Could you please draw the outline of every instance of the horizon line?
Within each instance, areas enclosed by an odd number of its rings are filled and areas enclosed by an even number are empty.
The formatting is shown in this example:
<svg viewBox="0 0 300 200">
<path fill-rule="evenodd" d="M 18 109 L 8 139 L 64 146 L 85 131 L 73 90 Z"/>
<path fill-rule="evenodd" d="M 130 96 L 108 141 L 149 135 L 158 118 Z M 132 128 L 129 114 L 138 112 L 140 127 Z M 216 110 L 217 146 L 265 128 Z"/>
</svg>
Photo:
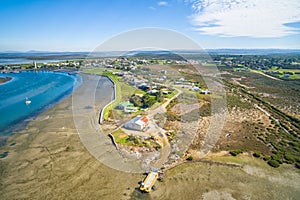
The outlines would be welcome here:
<svg viewBox="0 0 300 200">
<path fill-rule="evenodd" d="M 194 51 L 213 50 L 292 50 L 292 51 L 296 50 L 300 50 L 300 48 L 205 48 L 201 49 L 174 49 L 158 50 L 152 49 L 146 50 L 148 49 L 142 50 L 121 50 L 101 51 L 73 51 L 65 50 L 67 51 L 51 50 L 29 50 L 25 51 L 11 50 L 6 50 L 0 51 L 0 53 L 94 53 L 92 52 L 98 53 L 117 52 L 131 52 L 129 51 L 142 52 L 149 51 L 153 52 L 158 51 L 156 52 L 163 51 Z"/>
</svg>

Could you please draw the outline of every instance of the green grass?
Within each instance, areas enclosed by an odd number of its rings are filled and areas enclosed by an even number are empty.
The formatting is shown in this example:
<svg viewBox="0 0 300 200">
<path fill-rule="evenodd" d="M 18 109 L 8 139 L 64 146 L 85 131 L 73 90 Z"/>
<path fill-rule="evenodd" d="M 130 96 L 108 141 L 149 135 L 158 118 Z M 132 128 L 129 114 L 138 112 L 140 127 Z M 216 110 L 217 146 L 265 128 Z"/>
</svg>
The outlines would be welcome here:
<svg viewBox="0 0 300 200">
<path fill-rule="evenodd" d="M 130 136 L 128 135 L 120 129 L 115 130 L 112 134 L 114 136 L 116 143 L 121 144 L 119 145 L 130 146 L 147 147 L 161 148 L 159 144 L 156 144 L 154 140 L 152 139 L 142 139 L 141 137 L 137 136 Z"/>
<path fill-rule="evenodd" d="M 269 72 L 269 73 L 273 72 L 277 72 L 280 74 L 276 74 L 272 75 L 275 76 L 279 78 L 284 78 L 284 73 L 292 73 L 292 75 L 290 75 L 288 79 L 290 79 L 295 80 L 300 79 L 300 75 L 295 74 L 298 73 L 298 74 L 300 73 L 300 69 L 279 69 L 276 67 L 272 67 L 272 68 L 264 72 Z"/>
<path fill-rule="evenodd" d="M 243 108 L 244 109 L 250 109 L 252 107 L 251 103 L 250 103 L 246 101 L 242 101 L 241 97 L 236 94 L 227 94 L 226 99 L 227 107 L 231 109 L 235 107 Z"/>
<path fill-rule="evenodd" d="M 177 94 L 179 93 L 177 92 L 179 91 L 175 90 L 173 92 L 166 95 L 165 96 L 165 97 L 170 99 L 171 98 Z"/>
<path fill-rule="evenodd" d="M 210 63 L 205 63 L 204 65 L 204 63 L 200 65 L 208 67 L 216 66 L 216 64 Z"/>
<path fill-rule="evenodd" d="M 136 89 L 135 94 L 136 94 L 140 95 L 139 94 L 145 95 L 146 93 L 146 92 L 142 90 Z"/>
<path fill-rule="evenodd" d="M 128 141 L 129 136 L 122 131 L 121 129 L 117 129 L 117 130 L 112 133 L 112 134 L 114 137 L 117 143 L 120 144 L 126 145 L 128 143 L 127 139 Z"/>
<path fill-rule="evenodd" d="M 115 85 L 116 95 L 115 101 L 112 102 L 106 106 L 103 112 L 103 119 L 106 120 L 109 118 L 109 114 L 110 110 L 111 110 L 117 106 L 121 101 L 122 97 L 121 92 L 121 85 L 118 79 L 120 78 L 115 75 L 114 75 L 110 72 L 104 72 L 101 74 L 110 78 L 114 81 Z"/>
<path fill-rule="evenodd" d="M 141 90 L 135 88 L 131 86 L 126 84 L 119 81 L 120 77 L 113 74 L 112 73 L 111 71 L 106 71 L 106 69 L 102 68 L 98 68 L 100 69 L 89 69 L 83 70 L 84 73 L 97 74 L 103 75 L 108 77 L 115 82 L 116 96 L 116 100 L 107 105 L 103 112 L 103 119 L 106 120 L 109 118 L 110 111 L 123 101 L 125 101 L 129 100 L 130 96 L 134 94 L 145 94 L 145 92 Z M 119 70 L 114 70 L 117 71 L 121 71 Z"/>
<path fill-rule="evenodd" d="M 295 75 L 292 75 L 288 78 L 290 79 L 297 80 L 295 79 L 300 79 L 300 75 L 293 74 Z"/>
<path fill-rule="evenodd" d="M 108 119 L 110 110 L 114 108 L 119 102 L 120 104 L 121 98 L 121 87 L 119 81 L 118 82 L 119 77 L 113 74 L 109 71 L 105 71 L 107 70 L 103 68 L 99 68 L 95 69 L 95 68 L 93 69 L 84 69 L 83 71 L 84 73 L 93 74 L 98 74 L 109 77 L 109 78 L 115 82 L 116 98 L 114 102 L 112 102 L 106 106 L 103 112 L 103 119 L 106 120 Z"/>
<path fill-rule="evenodd" d="M 294 73 L 300 73 L 300 69 L 277 69 L 279 70 L 275 70 L 281 73 L 289 72 Z"/>
<path fill-rule="evenodd" d="M 121 72 L 123 71 L 121 70 L 115 69 L 99 68 L 94 68 L 92 69 L 84 69 L 83 71 L 84 73 L 93 74 L 100 74 L 102 75 L 104 73 Z"/>
<path fill-rule="evenodd" d="M 96 68 L 98 69 L 94 68 L 92 69 L 84 69 L 83 71 L 84 73 L 93 74 L 101 74 L 106 70 L 103 68 Z"/>
<path fill-rule="evenodd" d="M 134 94 L 142 94 L 146 93 L 140 90 L 137 90 L 137 89 L 131 86 L 124 83 L 121 83 L 120 81 L 121 91 L 122 100 L 124 100 L 124 101 L 129 99 L 129 97 L 130 97 Z"/>
</svg>

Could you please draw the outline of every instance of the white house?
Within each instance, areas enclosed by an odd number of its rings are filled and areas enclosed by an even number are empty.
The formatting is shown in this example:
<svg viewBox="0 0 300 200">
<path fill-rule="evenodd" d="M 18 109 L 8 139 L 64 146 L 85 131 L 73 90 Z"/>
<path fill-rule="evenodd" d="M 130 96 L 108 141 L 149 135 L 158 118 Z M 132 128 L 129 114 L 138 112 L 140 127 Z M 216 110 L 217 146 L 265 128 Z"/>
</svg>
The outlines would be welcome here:
<svg viewBox="0 0 300 200">
<path fill-rule="evenodd" d="M 210 94 L 213 93 L 207 90 L 203 90 L 199 93 L 202 94 Z"/>
<path fill-rule="evenodd" d="M 191 88 L 193 89 L 191 90 L 196 91 L 200 91 L 200 88 L 196 86 L 195 86 Z"/>
<path fill-rule="evenodd" d="M 137 117 L 136 117 L 132 119 L 126 123 L 125 122 L 124 128 L 133 130 L 144 131 L 149 125 L 149 120 L 147 116 L 139 116 Z"/>
<path fill-rule="evenodd" d="M 151 91 L 150 89 L 147 93 L 151 94 L 155 94 L 159 92 L 159 90 L 153 89 Z"/>
</svg>

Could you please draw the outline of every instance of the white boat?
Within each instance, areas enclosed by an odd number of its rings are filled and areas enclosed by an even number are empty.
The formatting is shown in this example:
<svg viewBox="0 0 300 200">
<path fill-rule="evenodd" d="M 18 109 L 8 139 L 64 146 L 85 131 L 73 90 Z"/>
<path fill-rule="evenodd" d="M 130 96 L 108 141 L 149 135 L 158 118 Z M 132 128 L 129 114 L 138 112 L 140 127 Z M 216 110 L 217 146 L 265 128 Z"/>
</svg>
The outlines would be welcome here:
<svg viewBox="0 0 300 200">
<path fill-rule="evenodd" d="M 27 105 L 31 104 L 31 100 L 29 100 L 26 96 L 26 99 L 25 104 Z"/>
</svg>

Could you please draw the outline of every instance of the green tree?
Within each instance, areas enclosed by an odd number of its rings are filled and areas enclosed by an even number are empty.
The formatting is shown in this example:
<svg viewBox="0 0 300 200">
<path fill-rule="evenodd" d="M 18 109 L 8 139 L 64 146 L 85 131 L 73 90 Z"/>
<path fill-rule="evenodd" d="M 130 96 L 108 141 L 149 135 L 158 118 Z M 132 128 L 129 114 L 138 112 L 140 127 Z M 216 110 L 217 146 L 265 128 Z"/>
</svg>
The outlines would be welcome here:
<svg viewBox="0 0 300 200">
<path fill-rule="evenodd" d="M 143 98 L 143 104 L 144 102 L 143 107 L 147 108 L 150 107 L 156 103 L 155 97 L 153 97 L 148 94 L 146 94 Z"/>
<path fill-rule="evenodd" d="M 164 97 L 161 91 L 160 90 L 157 94 L 156 92 L 156 101 L 161 102 L 163 101 Z"/>
<path fill-rule="evenodd" d="M 133 95 L 130 100 L 130 102 L 134 104 L 134 106 L 138 107 L 142 107 L 143 106 L 143 102 L 141 98 L 141 97 Z"/>
</svg>

